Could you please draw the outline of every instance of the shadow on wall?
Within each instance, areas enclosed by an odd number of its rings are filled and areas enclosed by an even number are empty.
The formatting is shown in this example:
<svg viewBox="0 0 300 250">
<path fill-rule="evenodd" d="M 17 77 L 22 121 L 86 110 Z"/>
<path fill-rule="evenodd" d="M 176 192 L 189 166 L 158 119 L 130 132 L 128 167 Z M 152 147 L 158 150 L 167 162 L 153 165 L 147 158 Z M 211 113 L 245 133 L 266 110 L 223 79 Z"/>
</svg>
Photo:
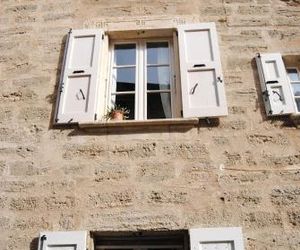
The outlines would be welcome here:
<svg viewBox="0 0 300 250">
<path fill-rule="evenodd" d="M 57 69 L 55 81 L 55 85 L 53 91 L 54 92 L 46 97 L 48 101 L 52 106 L 49 124 L 48 129 L 55 129 L 57 128 L 53 126 L 53 121 L 55 116 L 56 108 L 56 101 L 58 94 L 59 89 L 60 77 L 62 66 L 63 61 L 64 53 L 67 37 L 67 35 L 65 35 L 62 40 L 61 42 L 61 46 L 59 56 Z M 63 128 L 67 128 L 67 126 L 63 126 L 65 127 L 60 127 Z"/>
<path fill-rule="evenodd" d="M 270 123 L 274 123 L 279 124 L 280 127 L 295 127 L 295 123 L 291 120 L 289 115 L 279 116 L 269 116 L 269 117 L 266 115 L 263 97 L 261 86 L 258 74 L 258 71 L 255 58 L 254 57 L 251 61 L 251 65 L 256 91 L 257 96 L 256 103 L 256 110 L 259 110 L 263 121 L 270 121 Z"/>
<path fill-rule="evenodd" d="M 33 239 L 30 244 L 30 248 L 28 249 L 33 250 L 38 250 L 38 244 L 39 238 L 37 237 Z"/>
</svg>

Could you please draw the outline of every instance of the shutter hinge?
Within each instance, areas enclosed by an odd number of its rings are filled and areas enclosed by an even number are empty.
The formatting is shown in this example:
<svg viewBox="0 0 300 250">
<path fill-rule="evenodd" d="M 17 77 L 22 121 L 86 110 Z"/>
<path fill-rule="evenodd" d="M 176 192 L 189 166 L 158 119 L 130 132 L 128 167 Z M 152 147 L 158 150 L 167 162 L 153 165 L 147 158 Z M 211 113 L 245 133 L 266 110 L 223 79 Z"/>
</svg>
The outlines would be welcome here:
<svg viewBox="0 0 300 250">
<path fill-rule="evenodd" d="M 97 120 L 97 113 L 95 113 L 94 116 L 94 120 Z"/>
<path fill-rule="evenodd" d="M 71 34 L 72 32 L 72 28 L 70 28 L 68 33 Z"/>
<path fill-rule="evenodd" d="M 55 118 L 55 119 L 56 124 L 59 120 L 58 118 Z"/>
<path fill-rule="evenodd" d="M 63 81 L 60 87 L 60 93 L 64 92 L 63 91 L 64 85 Z"/>
<path fill-rule="evenodd" d="M 177 38 L 178 36 L 178 30 L 175 31 Z"/>
<path fill-rule="evenodd" d="M 102 40 L 104 40 L 104 34 L 102 34 Z"/>
<path fill-rule="evenodd" d="M 183 110 L 181 110 L 180 113 L 181 113 L 181 117 L 183 117 Z"/>
<path fill-rule="evenodd" d="M 260 53 L 257 53 L 257 57 L 260 58 L 261 57 Z"/>
<path fill-rule="evenodd" d="M 270 96 L 268 90 L 266 90 L 261 93 L 267 97 L 269 97 Z"/>
</svg>

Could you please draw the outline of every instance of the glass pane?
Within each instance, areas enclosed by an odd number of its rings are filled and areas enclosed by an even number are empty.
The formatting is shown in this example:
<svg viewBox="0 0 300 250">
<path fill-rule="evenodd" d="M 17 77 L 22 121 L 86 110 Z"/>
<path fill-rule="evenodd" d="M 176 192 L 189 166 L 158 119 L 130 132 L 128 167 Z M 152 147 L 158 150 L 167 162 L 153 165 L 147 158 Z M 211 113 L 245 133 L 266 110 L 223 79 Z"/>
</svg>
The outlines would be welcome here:
<svg viewBox="0 0 300 250">
<path fill-rule="evenodd" d="M 288 75 L 291 81 L 299 81 L 300 79 L 300 78 L 296 69 L 289 69 L 287 70 L 288 74 Z"/>
<path fill-rule="evenodd" d="M 293 90 L 294 95 L 296 96 L 300 96 L 300 82 L 298 83 L 294 83 L 292 84 Z"/>
<path fill-rule="evenodd" d="M 150 90 L 163 90 L 170 89 L 170 73 L 169 66 L 161 66 L 157 67 L 147 67 L 147 89 Z"/>
<path fill-rule="evenodd" d="M 116 90 L 117 92 L 130 91 L 134 91 L 135 89 L 135 67 L 131 67 L 133 68 L 119 68 L 115 69 L 116 75 L 115 74 L 116 82 Z"/>
<path fill-rule="evenodd" d="M 112 103 L 116 106 L 119 106 L 127 109 L 128 110 L 129 110 L 128 118 L 126 118 L 132 120 L 134 119 L 135 107 L 135 95 L 133 94 L 125 94 L 123 95 L 116 95 L 112 97 L 114 98 L 115 96 L 115 103 Z"/>
<path fill-rule="evenodd" d="M 147 96 L 147 119 L 170 118 L 171 118 L 171 102 L 170 93 L 148 93 Z"/>
<path fill-rule="evenodd" d="M 168 42 L 149 42 L 151 43 L 147 43 L 147 64 L 169 64 L 169 53 Z"/>
<path fill-rule="evenodd" d="M 115 45 L 114 50 L 115 52 L 114 57 L 115 55 L 114 61 L 116 65 L 135 65 L 136 63 L 136 45 L 134 44 L 118 44 L 120 45 Z"/>
<path fill-rule="evenodd" d="M 300 99 L 295 99 L 297 107 L 297 111 L 300 112 Z"/>
</svg>

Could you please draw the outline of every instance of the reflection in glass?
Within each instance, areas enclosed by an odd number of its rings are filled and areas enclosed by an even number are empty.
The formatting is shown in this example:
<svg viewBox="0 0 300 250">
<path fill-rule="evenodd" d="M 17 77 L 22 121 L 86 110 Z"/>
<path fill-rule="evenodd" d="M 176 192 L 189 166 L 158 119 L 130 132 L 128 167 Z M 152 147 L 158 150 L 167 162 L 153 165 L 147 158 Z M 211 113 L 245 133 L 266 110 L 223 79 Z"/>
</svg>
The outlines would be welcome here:
<svg viewBox="0 0 300 250">
<path fill-rule="evenodd" d="M 117 92 L 130 91 L 134 91 L 135 89 L 135 67 L 130 67 L 132 68 L 119 68 L 115 69 L 116 73 L 116 90 Z"/>
<path fill-rule="evenodd" d="M 292 84 L 293 90 L 294 95 L 296 96 L 300 96 L 300 82 L 298 83 L 294 83 Z"/>
<path fill-rule="evenodd" d="M 297 107 L 297 111 L 300 112 L 300 99 L 295 99 Z"/>
<path fill-rule="evenodd" d="M 288 75 L 291 81 L 300 81 L 300 78 L 296 69 L 288 69 L 287 72 L 288 70 Z"/>
<path fill-rule="evenodd" d="M 113 105 L 122 107 L 127 109 L 128 110 L 129 110 L 128 118 L 126 119 L 132 120 L 136 117 L 134 117 L 135 111 L 135 98 L 134 94 L 124 94 L 122 95 L 115 95 L 115 101 L 113 104 Z"/>
<path fill-rule="evenodd" d="M 114 46 L 114 50 L 115 54 L 114 55 L 114 61 L 117 66 L 124 65 L 135 65 L 136 63 L 136 45 L 134 44 L 119 44 Z"/>
<path fill-rule="evenodd" d="M 169 64 L 169 53 L 168 42 L 149 42 L 151 43 L 147 43 L 147 64 Z"/>
<path fill-rule="evenodd" d="M 163 90 L 170 89 L 170 75 L 169 66 L 161 66 L 159 67 L 148 67 L 147 70 L 147 89 L 150 90 Z"/>
<path fill-rule="evenodd" d="M 147 119 L 152 119 L 167 118 L 171 118 L 171 102 L 170 93 L 148 93 L 147 96 Z"/>
</svg>

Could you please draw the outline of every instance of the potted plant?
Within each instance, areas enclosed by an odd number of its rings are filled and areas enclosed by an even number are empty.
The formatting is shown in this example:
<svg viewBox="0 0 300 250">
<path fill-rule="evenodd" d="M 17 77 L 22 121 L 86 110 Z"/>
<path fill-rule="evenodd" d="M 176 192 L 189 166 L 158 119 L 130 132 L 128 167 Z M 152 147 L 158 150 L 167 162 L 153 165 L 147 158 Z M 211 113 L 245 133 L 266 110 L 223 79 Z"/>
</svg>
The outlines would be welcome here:
<svg viewBox="0 0 300 250">
<path fill-rule="evenodd" d="M 119 121 L 124 120 L 128 118 L 128 115 L 130 111 L 126 108 L 119 105 L 115 105 L 108 109 L 107 114 L 105 116 L 106 120 L 110 120 Z"/>
</svg>

